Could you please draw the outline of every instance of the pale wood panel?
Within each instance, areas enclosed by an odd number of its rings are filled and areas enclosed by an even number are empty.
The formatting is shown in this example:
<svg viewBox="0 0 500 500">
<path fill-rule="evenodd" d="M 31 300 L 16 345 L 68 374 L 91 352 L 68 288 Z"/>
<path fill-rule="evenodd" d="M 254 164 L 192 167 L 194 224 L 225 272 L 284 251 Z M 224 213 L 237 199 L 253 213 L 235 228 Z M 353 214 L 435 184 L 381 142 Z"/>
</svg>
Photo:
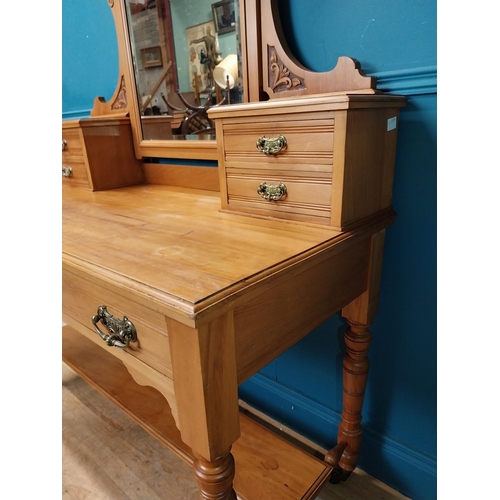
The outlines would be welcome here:
<svg viewBox="0 0 500 500">
<path fill-rule="evenodd" d="M 366 269 L 369 253 L 369 240 L 360 242 L 346 251 L 334 256 L 328 251 L 330 258 L 321 261 L 310 259 L 314 262 L 304 263 L 299 266 L 300 272 L 287 280 L 276 280 L 272 289 L 265 293 L 247 301 L 243 306 L 234 310 L 238 370 L 238 380 L 240 384 L 319 325 L 345 304 L 361 293 L 366 288 Z M 324 300 L 313 300 L 321 295 Z"/>
<path fill-rule="evenodd" d="M 195 189 L 200 189 L 219 192 L 219 176 L 217 168 L 205 167 L 198 167 L 182 165 L 169 165 L 157 163 L 144 163 L 143 166 L 147 184 L 155 184 L 179 187 L 187 187 Z"/>
<path fill-rule="evenodd" d="M 63 364 L 62 369 L 62 452 L 62 500 L 198 500 L 198 491 L 190 465 L 164 446 L 111 402 Z M 402 500 L 406 498 L 366 473 L 356 470 L 347 482 L 336 485 L 326 484 L 316 498 L 320 500 Z"/>
<path fill-rule="evenodd" d="M 224 454 L 238 438 L 240 434 L 238 407 L 237 376 L 235 355 L 233 313 L 227 313 L 198 330 L 191 328 L 167 318 L 167 324 L 169 329 L 172 355 L 172 362 L 175 375 L 174 383 L 179 411 L 179 426 L 183 441 L 206 460 L 213 461 Z"/>
<path fill-rule="evenodd" d="M 332 225 L 341 227 L 381 210 L 391 206 L 397 135 L 397 127 L 388 131 L 388 119 L 398 119 L 399 113 L 398 108 L 382 108 L 368 111 L 356 109 L 336 114 L 337 129 L 334 138 L 334 156 L 332 190 Z"/>
</svg>

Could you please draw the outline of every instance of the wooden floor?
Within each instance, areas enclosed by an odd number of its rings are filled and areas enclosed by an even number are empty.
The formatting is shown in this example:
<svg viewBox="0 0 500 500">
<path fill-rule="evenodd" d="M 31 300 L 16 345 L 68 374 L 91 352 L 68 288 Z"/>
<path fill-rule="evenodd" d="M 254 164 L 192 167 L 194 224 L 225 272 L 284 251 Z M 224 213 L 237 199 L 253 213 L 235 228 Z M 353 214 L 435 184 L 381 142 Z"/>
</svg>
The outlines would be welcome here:
<svg viewBox="0 0 500 500">
<path fill-rule="evenodd" d="M 62 469 L 62 500 L 197 500 L 197 489 L 190 467 L 158 442 L 111 402 L 63 364 L 62 377 L 63 381 L 62 396 L 62 445 L 63 452 Z M 355 471 L 348 481 L 337 485 L 327 484 L 316 500 L 403 500 L 407 498 L 370 476 L 360 471 Z"/>
</svg>

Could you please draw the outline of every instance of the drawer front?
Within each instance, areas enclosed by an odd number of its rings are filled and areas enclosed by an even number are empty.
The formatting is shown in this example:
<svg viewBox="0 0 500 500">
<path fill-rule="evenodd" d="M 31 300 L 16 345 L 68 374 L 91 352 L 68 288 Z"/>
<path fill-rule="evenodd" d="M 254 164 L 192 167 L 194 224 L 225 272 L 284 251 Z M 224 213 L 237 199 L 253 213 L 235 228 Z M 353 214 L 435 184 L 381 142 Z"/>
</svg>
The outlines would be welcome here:
<svg viewBox="0 0 500 500">
<path fill-rule="evenodd" d="M 283 218 L 329 224 L 331 210 L 331 177 L 327 178 L 311 175 L 294 176 L 285 171 L 249 171 L 234 169 L 229 169 L 226 173 L 228 200 L 228 208 L 233 210 Z M 273 199 L 268 195 L 273 193 L 273 188 L 277 188 L 277 197 L 282 196 L 279 200 Z M 287 192 L 281 195 L 285 188 Z"/>
<path fill-rule="evenodd" d="M 80 131 L 78 128 L 72 129 L 65 128 L 67 129 L 63 129 L 63 141 L 64 146 L 62 152 L 63 183 L 68 185 L 77 186 L 89 187 L 87 168 L 85 162 L 85 158 L 84 147 L 81 140 Z"/>
<path fill-rule="evenodd" d="M 92 318 L 97 312 L 98 306 L 105 305 L 109 314 L 122 321 L 125 316 L 134 324 L 137 334 L 137 342 L 131 342 L 126 350 L 130 354 L 168 377 L 172 380 L 172 371 L 169 341 L 164 316 L 120 294 L 107 284 L 101 283 L 94 279 L 90 280 L 63 269 L 63 312 L 65 320 L 75 328 L 75 321 L 80 331 L 82 324 L 85 328 L 85 335 L 112 354 L 121 349 L 106 344 L 94 329 Z M 99 321 L 97 325 L 104 334 L 110 333 Z"/>
<path fill-rule="evenodd" d="M 64 146 L 62 150 L 63 160 L 71 161 L 72 159 L 77 158 L 83 159 L 84 153 L 83 145 L 81 140 L 79 128 L 64 128 L 62 132 L 62 137 Z"/>
<path fill-rule="evenodd" d="M 62 177 L 64 185 L 78 186 L 83 187 L 89 187 L 88 177 L 87 173 L 87 169 L 85 164 L 83 160 L 79 161 L 66 161 L 63 157 L 62 167 L 63 173 Z M 67 170 L 69 167 L 70 171 Z M 64 174 L 67 173 L 68 175 Z"/>
<path fill-rule="evenodd" d="M 329 119 L 304 120 L 291 120 L 284 123 L 280 117 L 271 117 L 265 122 L 234 123 L 230 122 L 223 124 L 224 144 L 224 160 L 227 168 L 255 168 L 261 170 L 268 170 L 285 169 L 290 172 L 322 172 L 331 175 L 333 160 L 333 139 L 334 125 L 333 114 Z M 257 149 L 257 141 L 262 137 L 269 139 L 274 139 L 283 136 L 286 140 L 286 146 L 275 154 L 265 154 Z"/>
</svg>

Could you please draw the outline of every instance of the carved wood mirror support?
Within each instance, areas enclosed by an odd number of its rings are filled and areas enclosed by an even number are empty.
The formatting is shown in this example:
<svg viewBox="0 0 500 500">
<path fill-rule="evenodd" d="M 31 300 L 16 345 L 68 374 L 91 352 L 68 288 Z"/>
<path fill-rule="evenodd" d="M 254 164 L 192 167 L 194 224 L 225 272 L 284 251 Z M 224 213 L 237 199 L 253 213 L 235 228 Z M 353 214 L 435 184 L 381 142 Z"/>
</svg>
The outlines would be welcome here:
<svg viewBox="0 0 500 500">
<path fill-rule="evenodd" d="M 280 18 L 277 0 L 261 0 L 261 56 L 263 63 L 263 90 L 271 99 L 275 98 L 338 92 L 345 93 L 373 94 L 377 92 L 375 88 L 377 80 L 373 77 L 367 77 L 361 70 L 359 62 L 349 57 L 339 57 L 337 64 L 330 72 L 314 72 L 304 67 L 292 54 L 285 37 Z"/>
</svg>

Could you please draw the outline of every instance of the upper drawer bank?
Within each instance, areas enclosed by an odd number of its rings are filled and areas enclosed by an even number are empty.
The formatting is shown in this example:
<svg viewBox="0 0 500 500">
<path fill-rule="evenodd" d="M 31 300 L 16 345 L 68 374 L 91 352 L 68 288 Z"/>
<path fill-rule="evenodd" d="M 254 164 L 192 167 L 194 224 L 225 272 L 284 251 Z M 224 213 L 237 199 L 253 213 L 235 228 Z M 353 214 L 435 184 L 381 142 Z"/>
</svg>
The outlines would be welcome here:
<svg viewBox="0 0 500 500">
<path fill-rule="evenodd" d="M 220 175 L 221 204 L 223 210 L 253 215 L 329 225 L 341 230 L 347 226 L 391 206 L 392 187 L 399 109 L 405 102 L 405 97 L 374 94 L 370 95 L 323 94 L 321 95 L 217 107 L 208 112 L 216 124 Z"/>
</svg>

